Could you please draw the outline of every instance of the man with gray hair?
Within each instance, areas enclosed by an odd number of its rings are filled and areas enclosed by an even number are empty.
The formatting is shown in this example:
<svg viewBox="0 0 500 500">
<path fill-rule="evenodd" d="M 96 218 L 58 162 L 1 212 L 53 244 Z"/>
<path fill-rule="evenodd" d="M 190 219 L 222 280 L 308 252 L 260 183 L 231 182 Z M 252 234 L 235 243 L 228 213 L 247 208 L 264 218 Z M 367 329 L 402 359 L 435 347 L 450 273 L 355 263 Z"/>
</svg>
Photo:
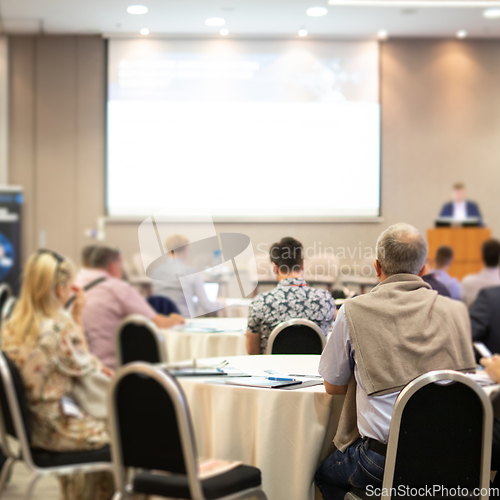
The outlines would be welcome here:
<svg viewBox="0 0 500 500">
<path fill-rule="evenodd" d="M 329 394 L 346 394 L 339 425 L 334 441 L 337 450 L 320 465 L 315 477 L 315 481 L 325 500 L 341 500 L 351 487 L 381 486 L 392 410 L 399 393 L 411 380 L 429 371 L 445 369 L 468 371 L 475 371 L 475 360 L 472 349 L 470 324 L 466 307 L 461 303 L 440 295 L 421 279 L 425 266 L 428 248 L 426 240 L 415 227 L 400 223 L 390 227 L 379 236 L 374 264 L 380 283 L 369 293 L 346 301 L 339 311 L 333 330 L 321 357 L 319 372 L 323 377 L 326 390 Z"/>
</svg>

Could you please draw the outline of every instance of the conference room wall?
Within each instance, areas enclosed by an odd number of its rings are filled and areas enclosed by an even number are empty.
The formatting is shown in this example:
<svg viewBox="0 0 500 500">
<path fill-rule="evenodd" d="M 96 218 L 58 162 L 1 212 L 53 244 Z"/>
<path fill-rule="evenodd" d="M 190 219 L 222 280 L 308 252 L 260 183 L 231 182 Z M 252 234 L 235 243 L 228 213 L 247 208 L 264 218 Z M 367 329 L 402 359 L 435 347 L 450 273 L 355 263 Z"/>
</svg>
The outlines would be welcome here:
<svg viewBox="0 0 500 500">
<path fill-rule="evenodd" d="M 48 246 L 74 258 L 79 255 L 79 249 L 88 241 L 83 232 L 95 226 L 96 219 L 104 213 L 105 133 L 105 42 L 98 36 L 10 36 L 9 40 L 10 90 L 9 178 L 11 184 L 22 185 L 25 191 L 23 231 L 23 251 L 24 257 L 39 246 Z"/>
<path fill-rule="evenodd" d="M 287 235 L 293 235 L 303 241 L 306 246 L 346 248 L 346 261 L 359 260 L 359 249 L 374 245 L 378 234 L 390 224 L 400 221 L 412 223 L 423 231 L 432 224 L 443 202 L 449 198 L 451 184 L 458 179 L 468 184 L 470 197 L 480 202 L 486 221 L 496 235 L 500 234 L 500 222 L 497 218 L 497 194 L 500 190 L 500 41 L 488 40 L 475 41 L 413 40 L 390 40 L 381 45 L 382 153 L 382 223 L 287 224 L 216 224 L 218 230 L 243 232 L 250 236 L 256 251 Z M 80 247 L 91 240 L 83 233 L 96 225 L 97 217 L 104 214 L 105 169 L 105 43 L 97 37 L 33 37 L 17 36 L 10 38 L 11 86 L 10 182 L 24 185 L 26 192 L 24 247 L 27 253 L 43 243 L 76 258 Z M 107 222 L 105 239 L 111 244 L 120 246 L 128 258 L 138 251 L 137 223 Z M 285 185 L 277 179 L 277 196 L 315 196 L 300 191 L 300 179 L 287 179 Z M 194 234 L 194 228 L 172 226 L 171 230 Z M 331 178 L 332 196 L 341 187 Z"/>
</svg>

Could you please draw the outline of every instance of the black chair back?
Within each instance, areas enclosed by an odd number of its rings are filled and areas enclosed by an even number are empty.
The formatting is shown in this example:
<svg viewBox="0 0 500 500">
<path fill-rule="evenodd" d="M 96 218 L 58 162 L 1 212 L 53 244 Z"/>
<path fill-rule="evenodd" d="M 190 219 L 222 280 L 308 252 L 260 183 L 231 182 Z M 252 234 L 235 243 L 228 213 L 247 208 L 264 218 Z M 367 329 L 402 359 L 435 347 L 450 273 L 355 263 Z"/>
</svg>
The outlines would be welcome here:
<svg viewBox="0 0 500 500">
<path fill-rule="evenodd" d="M 122 456 L 122 462 L 125 467 L 132 467 L 165 471 L 173 473 L 187 474 L 182 443 L 181 433 L 175 407 L 170 395 L 160 383 L 152 377 L 144 374 L 130 373 L 119 380 L 114 391 L 115 421 L 118 429 L 118 438 Z M 172 385 L 177 388 L 180 397 L 184 399 L 182 390 L 173 377 L 166 374 Z M 187 402 L 183 402 L 187 412 Z"/>
<path fill-rule="evenodd" d="M 11 289 L 9 285 L 5 283 L 1 283 L 3 284 L 0 284 L 0 313 L 3 309 L 3 307 L 8 298 L 12 295 Z"/>
<path fill-rule="evenodd" d="M 280 324 L 274 329 L 269 338 L 268 343 L 267 354 L 321 354 L 324 347 L 326 338 L 317 325 L 308 320 L 299 319 L 295 319 Z"/>
<path fill-rule="evenodd" d="M 22 420 L 28 441 L 30 438 L 30 413 L 28 409 L 24 383 L 17 367 L 11 359 L 2 351 L 0 355 L 3 359 L 1 361 L 4 365 L 8 373 L 4 373 L 0 369 L 1 374 L 0 379 L 0 406 L 3 420 L 7 434 L 15 438 L 18 438 L 14 422 L 14 417 L 7 398 L 7 384 L 11 384 L 14 389 L 21 415 Z"/>
<path fill-rule="evenodd" d="M 422 487 L 429 484 L 450 487 L 476 488 L 480 486 L 480 478 L 482 451 L 483 406 L 476 392 L 471 388 L 459 382 L 452 382 L 447 384 L 433 383 L 425 386 L 415 393 L 406 404 L 402 414 L 393 484 L 395 488 L 400 485 L 416 487 Z"/>
<path fill-rule="evenodd" d="M 162 343 L 161 334 L 157 331 L 156 326 L 146 319 L 140 316 L 132 316 L 125 319 L 119 327 L 117 334 L 117 350 L 119 361 L 123 365 L 133 362 L 142 361 L 154 364 L 167 361 L 164 357 L 162 351 L 163 347 Z"/>
</svg>

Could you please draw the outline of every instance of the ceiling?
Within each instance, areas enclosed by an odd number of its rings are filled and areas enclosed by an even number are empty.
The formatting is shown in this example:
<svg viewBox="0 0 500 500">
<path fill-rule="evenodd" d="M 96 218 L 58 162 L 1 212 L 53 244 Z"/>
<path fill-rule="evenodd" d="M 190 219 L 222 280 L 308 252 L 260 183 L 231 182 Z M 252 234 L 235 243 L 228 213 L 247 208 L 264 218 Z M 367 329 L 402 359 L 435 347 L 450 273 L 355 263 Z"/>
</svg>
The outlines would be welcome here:
<svg viewBox="0 0 500 500">
<path fill-rule="evenodd" d="M 387 0 L 384 7 L 370 5 L 371 1 L 329 0 L 335 5 L 328 5 L 327 0 L 0 0 L 0 13 L 3 31 L 7 33 L 38 33 L 55 34 L 70 33 L 83 34 L 94 33 L 109 36 L 140 36 L 139 29 L 148 28 L 151 36 L 219 36 L 219 27 L 205 26 L 205 19 L 212 17 L 224 17 L 230 37 L 259 36 L 295 37 L 302 26 L 313 37 L 354 38 L 374 38 L 379 30 L 387 30 L 390 37 L 454 37 L 457 30 L 465 29 L 471 38 L 500 38 L 500 19 L 484 19 L 482 13 L 488 1 L 468 1 L 466 6 L 435 7 L 432 1 L 401 2 L 394 0 Z M 314 18 L 306 15 L 306 9 L 312 6 L 323 6 L 328 8 L 327 16 Z M 125 12 L 128 6 L 135 3 L 145 4 L 149 10 L 148 14 L 132 15 Z M 445 0 L 438 3 L 453 5 L 457 3 L 451 0 Z M 490 3 L 500 7 L 500 1 Z"/>
</svg>

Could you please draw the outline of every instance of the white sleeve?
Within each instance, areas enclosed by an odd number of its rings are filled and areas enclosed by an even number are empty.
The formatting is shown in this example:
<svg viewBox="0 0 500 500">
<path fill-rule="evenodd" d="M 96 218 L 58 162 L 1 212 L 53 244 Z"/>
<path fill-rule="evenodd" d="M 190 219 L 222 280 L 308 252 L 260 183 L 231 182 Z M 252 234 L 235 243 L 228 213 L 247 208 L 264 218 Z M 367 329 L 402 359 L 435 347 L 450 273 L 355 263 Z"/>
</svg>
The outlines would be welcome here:
<svg viewBox="0 0 500 500">
<path fill-rule="evenodd" d="M 347 384 L 354 368 L 354 356 L 351 347 L 349 329 L 348 323 L 345 315 L 344 304 L 339 311 L 331 333 L 321 357 L 319 367 L 319 374 L 330 384 L 339 386 Z"/>
</svg>

